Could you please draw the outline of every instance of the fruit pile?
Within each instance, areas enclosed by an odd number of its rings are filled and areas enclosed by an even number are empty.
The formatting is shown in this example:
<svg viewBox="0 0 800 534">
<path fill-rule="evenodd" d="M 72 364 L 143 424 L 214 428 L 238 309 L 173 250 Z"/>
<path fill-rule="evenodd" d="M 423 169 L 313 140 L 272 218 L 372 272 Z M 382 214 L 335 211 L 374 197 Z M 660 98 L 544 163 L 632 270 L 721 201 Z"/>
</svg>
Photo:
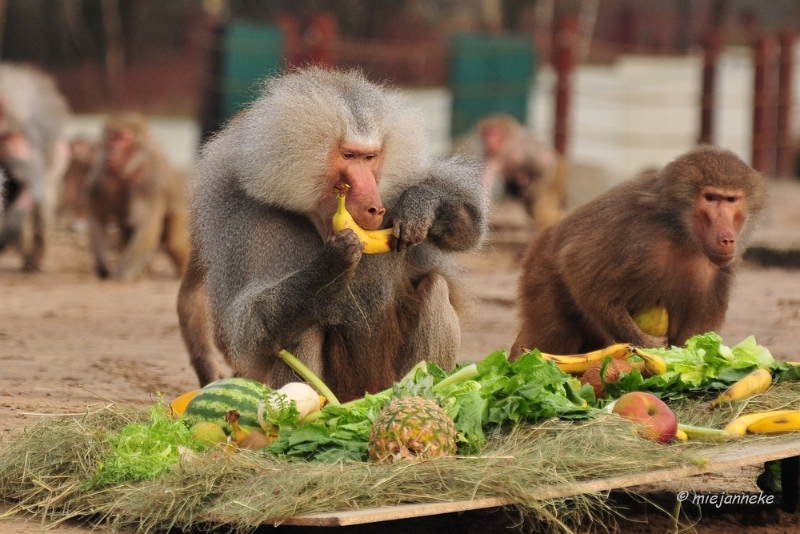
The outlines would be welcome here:
<svg viewBox="0 0 800 534">
<path fill-rule="evenodd" d="M 341 405 L 325 384 L 285 350 L 280 357 L 306 381 L 288 384 L 276 392 L 259 382 L 244 378 L 227 378 L 177 398 L 171 405 L 173 430 L 162 420 L 121 431 L 137 437 L 117 446 L 103 464 L 98 481 L 122 481 L 131 473 L 158 473 L 179 460 L 176 451 L 186 447 L 198 452 L 212 448 L 231 454 L 240 449 L 258 450 L 277 458 L 328 461 L 350 460 L 388 462 L 428 459 L 444 455 L 481 455 L 490 432 L 521 423 L 538 423 L 549 419 L 584 420 L 595 417 L 604 410 L 635 422 L 639 434 L 658 443 L 690 439 L 732 439 L 751 433 L 772 433 L 800 430 L 800 410 L 765 411 L 741 415 L 715 429 L 680 423 L 668 404 L 672 398 L 712 399 L 703 403 L 710 410 L 765 392 L 774 383 L 800 379 L 800 367 L 776 361 L 751 338 L 730 349 L 713 333 L 691 338 L 685 348 L 647 349 L 620 344 L 587 354 L 566 356 L 543 354 L 534 349 L 510 363 L 504 351 L 497 351 L 475 364 L 463 364 L 449 374 L 431 362 L 421 362 L 391 388 Z M 150 463 L 145 470 L 124 463 L 145 459 Z M 146 449 L 154 449 L 152 454 L 139 454 Z"/>
</svg>

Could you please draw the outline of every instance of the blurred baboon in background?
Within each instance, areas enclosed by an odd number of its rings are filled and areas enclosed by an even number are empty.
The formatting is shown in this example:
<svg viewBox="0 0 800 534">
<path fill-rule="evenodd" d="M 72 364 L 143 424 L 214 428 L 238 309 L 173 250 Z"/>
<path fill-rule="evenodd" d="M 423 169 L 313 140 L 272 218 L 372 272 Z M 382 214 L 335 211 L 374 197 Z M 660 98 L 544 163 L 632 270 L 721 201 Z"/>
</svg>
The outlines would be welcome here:
<svg viewBox="0 0 800 534">
<path fill-rule="evenodd" d="M 121 280 L 130 280 L 138 278 L 159 249 L 163 249 L 171 258 L 180 275 L 184 272 L 188 261 L 189 247 L 186 206 L 183 176 L 171 168 L 165 157 L 152 141 L 146 117 L 136 113 L 124 113 L 111 116 L 106 120 L 98 163 L 90 176 L 89 195 L 90 232 L 96 271 L 101 278 L 111 277 Z M 107 255 L 110 239 L 110 226 L 118 229 L 121 251 L 116 267 L 110 270 Z"/>
<path fill-rule="evenodd" d="M 100 145 L 83 138 L 77 138 L 70 141 L 71 157 L 62 181 L 57 212 L 57 217 L 60 222 L 70 224 L 76 229 L 88 220 L 88 198 L 89 180 L 91 172 L 96 166 L 101 152 Z"/>
<path fill-rule="evenodd" d="M 0 250 L 9 245 L 16 247 L 22 255 L 24 271 L 39 271 L 52 230 L 61 180 L 69 159 L 69 146 L 63 135 L 63 127 L 69 112 L 68 105 L 51 77 L 31 67 L 0 63 L 0 163 L 7 176 L 5 196 L 6 208 L 4 217 L 0 222 Z"/>
<path fill-rule="evenodd" d="M 5 173 L 1 167 L 0 170 L 0 219 L 1 221 L 4 213 L 6 201 L 5 196 L 5 184 L 6 180 Z"/>
<path fill-rule="evenodd" d="M 536 227 L 544 228 L 558 221 L 563 215 L 567 206 L 566 179 L 566 161 L 551 147 L 541 142 L 515 119 L 507 115 L 492 115 L 484 119 L 469 133 L 455 143 L 453 152 L 465 154 L 482 162 L 484 182 L 488 192 L 495 199 L 507 196 L 520 199 Z"/>
</svg>

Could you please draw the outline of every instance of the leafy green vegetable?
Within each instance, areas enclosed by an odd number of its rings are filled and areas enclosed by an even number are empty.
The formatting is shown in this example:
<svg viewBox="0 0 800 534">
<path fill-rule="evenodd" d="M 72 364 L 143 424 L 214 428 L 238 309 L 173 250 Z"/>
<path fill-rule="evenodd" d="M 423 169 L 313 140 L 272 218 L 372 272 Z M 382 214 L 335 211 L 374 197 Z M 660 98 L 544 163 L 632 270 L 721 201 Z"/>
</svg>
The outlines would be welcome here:
<svg viewBox="0 0 800 534">
<path fill-rule="evenodd" d="M 609 397 L 615 398 L 628 391 L 649 391 L 663 398 L 678 398 L 691 394 L 726 388 L 759 367 L 768 366 L 788 373 L 789 369 L 776 363 L 768 349 L 757 344 L 755 338 L 751 336 L 732 348 L 724 345 L 720 336 L 713 332 L 693 336 L 688 340 L 684 348 L 673 346 L 666 349 L 646 349 L 650 352 L 661 355 L 667 363 L 667 374 L 643 378 L 637 370 L 621 375 L 619 382 L 607 385 L 603 392 Z"/>
<path fill-rule="evenodd" d="M 450 375 L 431 362 L 424 366 L 419 366 L 389 390 L 338 406 L 326 406 L 315 420 L 296 430 L 282 429 L 277 440 L 270 445 L 269 451 L 282 457 L 336 460 L 344 457 L 366 459 L 366 447 L 373 422 L 383 405 L 391 398 L 414 395 L 437 399 L 455 422 L 459 452 L 463 454 L 478 454 L 486 440 L 486 427 L 525 421 L 535 421 L 556 416 L 573 419 L 583 419 L 591 416 L 591 409 L 586 399 L 594 400 L 592 392 L 583 387 L 572 377 L 562 372 L 553 362 L 545 361 L 538 351 L 525 354 L 514 362 L 509 362 L 505 351 L 495 351 L 477 364 L 460 364 Z M 325 428 L 303 431 L 311 425 Z"/>
<path fill-rule="evenodd" d="M 97 486 L 145 480 L 153 480 L 167 472 L 178 463 L 181 448 L 197 452 L 207 450 L 210 446 L 193 438 L 190 429 L 180 420 L 169 417 L 165 406 L 161 403 L 150 408 L 149 423 L 133 423 L 124 427 L 117 433 L 109 435 L 107 439 L 110 449 L 103 463 L 99 465 L 94 478 L 88 482 L 85 489 Z"/>
<path fill-rule="evenodd" d="M 282 458 L 302 458 L 326 461 L 336 461 L 344 459 L 367 460 L 367 444 L 373 421 L 388 398 L 383 394 L 371 395 L 367 394 L 364 398 L 341 405 L 327 405 L 322 411 L 322 415 L 312 422 L 307 423 L 297 429 L 281 428 L 278 438 L 266 450 Z"/>
<path fill-rule="evenodd" d="M 277 391 L 270 390 L 265 396 L 262 415 L 264 423 L 279 428 L 297 428 L 300 424 L 300 415 L 295 403 L 284 394 Z"/>
</svg>

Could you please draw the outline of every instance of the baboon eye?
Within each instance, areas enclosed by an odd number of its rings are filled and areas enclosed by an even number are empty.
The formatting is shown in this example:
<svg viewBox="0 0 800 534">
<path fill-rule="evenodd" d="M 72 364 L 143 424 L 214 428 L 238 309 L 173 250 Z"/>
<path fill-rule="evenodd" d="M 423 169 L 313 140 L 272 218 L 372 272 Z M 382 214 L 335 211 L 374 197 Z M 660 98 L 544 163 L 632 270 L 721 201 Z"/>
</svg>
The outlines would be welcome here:
<svg viewBox="0 0 800 534">
<path fill-rule="evenodd" d="M 706 193 L 704 196 L 705 200 L 709 202 L 713 202 L 715 199 L 714 195 L 710 193 Z"/>
<path fill-rule="evenodd" d="M 727 197 L 727 201 L 731 203 L 735 203 L 738 199 L 738 198 L 734 196 L 729 196 L 731 197 Z"/>
<path fill-rule="evenodd" d="M 376 156 L 376 154 L 367 154 L 365 157 L 366 160 L 369 161 L 373 160 Z"/>
<path fill-rule="evenodd" d="M 353 159 L 355 156 L 356 155 L 352 152 L 343 152 L 342 155 L 344 159 Z"/>
</svg>

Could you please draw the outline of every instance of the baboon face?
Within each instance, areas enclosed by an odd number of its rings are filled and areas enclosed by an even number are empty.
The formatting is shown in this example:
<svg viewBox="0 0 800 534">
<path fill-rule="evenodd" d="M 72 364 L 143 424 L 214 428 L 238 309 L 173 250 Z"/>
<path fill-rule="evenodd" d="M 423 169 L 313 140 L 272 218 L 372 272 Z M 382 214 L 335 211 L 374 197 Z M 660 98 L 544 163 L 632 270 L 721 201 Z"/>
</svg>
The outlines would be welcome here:
<svg viewBox="0 0 800 534">
<path fill-rule="evenodd" d="M 745 194 L 742 190 L 714 187 L 704 187 L 699 192 L 692 218 L 695 232 L 702 242 L 704 254 L 717 266 L 724 267 L 730 264 L 736 256 L 737 239 L 746 221 L 747 216 L 746 209 Z"/>
<path fill-rule="evenodd" d="M 128 161 L 136 150 L 136 139 L 137 135 L 133 128 L 111 128 L 106 130 L 104 137 L 107 169 L 111 172 L 116 174 L 121 172 Z"/>
<path fill-rule="evenodd" d="M 332 150 L 329 168 L 324 180 L 328 185 L 329 194 L 324 197 L 320 210 L 320 217 L 329 221 L 338 207 L 334 187 L 337 183 L 349 186 L 346 198 L 346 207 L 358 224 L 366 229 L 376 229 L 380 227 L 385 213 L 378 190 L 378 186 L 383 159 L 382 147 L 378 143 L 342 142 Z"/>
</svg>

